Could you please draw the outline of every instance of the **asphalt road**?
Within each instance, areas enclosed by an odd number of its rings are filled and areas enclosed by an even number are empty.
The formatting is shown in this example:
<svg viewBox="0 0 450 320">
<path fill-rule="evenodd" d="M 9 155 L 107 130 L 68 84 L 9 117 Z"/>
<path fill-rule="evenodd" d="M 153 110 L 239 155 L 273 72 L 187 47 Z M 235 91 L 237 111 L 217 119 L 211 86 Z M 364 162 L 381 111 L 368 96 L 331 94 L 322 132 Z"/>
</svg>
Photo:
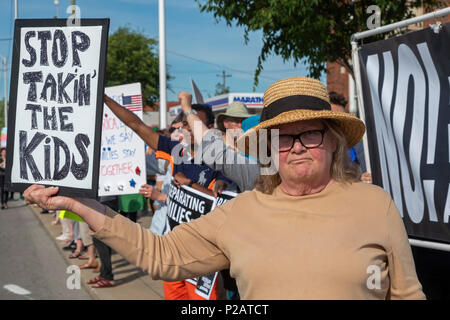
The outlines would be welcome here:
<svg viewBox="0 0 450 320">
<path fill-rule="evenodd" d="M 80 290 L 76 288 L 77 281 L 75 272 L 67 273 L 69 267 L 61 254 L 54 241 L 42 226 L 29 207 L 22 201 L 8 201 L 9 209 L 0 210 L 0 300 L 51 300 L 55 299 L 70 300 L 92 300 L 81 285 Z M 76 287 L 70 290 L 68 287 Z"/>
</svg>

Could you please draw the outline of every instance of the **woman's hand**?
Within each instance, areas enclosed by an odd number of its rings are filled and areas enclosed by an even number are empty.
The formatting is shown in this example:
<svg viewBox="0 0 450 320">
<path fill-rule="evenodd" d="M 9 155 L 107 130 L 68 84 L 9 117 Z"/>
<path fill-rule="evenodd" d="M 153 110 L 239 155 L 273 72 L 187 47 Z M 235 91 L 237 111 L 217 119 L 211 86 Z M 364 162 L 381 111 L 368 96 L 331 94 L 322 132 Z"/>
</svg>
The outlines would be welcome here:
<svg viewBox="0 0 450 320">
<path fill-rule="evenodd" d="M 24 194 L 24 198 L 27 204 L 36 204 L 40 207 L 47 210 L 66 210 L 73 211 L 71 209 L 75 200 L 69 197 L 60 196 L 56 196 L 59 190 L 59 187 L 46 187 L 42 185 L 33 185 L 25 190 Z"/>
<path fill-rule="evenodd" d="M 147 184 L 143 184 L 145 185 L 142 185 L 139 191 L 139 193 L 143 195 L 143 196 L 147 198 L 151 198 L 152 200 L 152 194 L 154 190 L 153 186 Z"/>
</svg>

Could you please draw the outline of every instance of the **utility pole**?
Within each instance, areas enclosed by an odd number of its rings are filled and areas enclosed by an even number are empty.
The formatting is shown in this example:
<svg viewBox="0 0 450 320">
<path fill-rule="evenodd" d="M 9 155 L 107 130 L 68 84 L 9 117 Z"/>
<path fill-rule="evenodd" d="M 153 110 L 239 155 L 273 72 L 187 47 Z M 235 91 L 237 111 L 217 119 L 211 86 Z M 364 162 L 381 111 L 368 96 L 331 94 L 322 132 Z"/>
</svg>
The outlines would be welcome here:
<svg viewBox="0 0 450 320">
<path fill-rule="evenodd" d="M 227 75 L 225 70 L 224 69 L 221 75 L 215 75 L 218 77 L 222 77 L 222 93 L 225 93 L 227 91 L 226 88 L 226 79 L 227 77 L 231 77 L 233 75 Z"/>
<path fill-rule="evenodd" d="M 56 10 L 56 14 L 55 19 L 58 19 L 59 13 L 58 7 L 59 3 L 59 0 L 54 0 L 54 2 Z"/>
<path fill-rule="evenodd" d="M 4 85 L 4 111 L 5 127 L 7 127 L 7 115 L 8 111 L 7 94 L 7 60 L 5 56 L 0 55 L 0 59 L 1 57 L 3 61 L 3 67 Z"/>
<path fill-rule="evenodd" d="M 15 0 L 14 2 L 15 6 L 15 10 L 14 11 L 15 15 L 15 19 L 19 18 L 18 17 L 18 0 Z"/>
</svg>

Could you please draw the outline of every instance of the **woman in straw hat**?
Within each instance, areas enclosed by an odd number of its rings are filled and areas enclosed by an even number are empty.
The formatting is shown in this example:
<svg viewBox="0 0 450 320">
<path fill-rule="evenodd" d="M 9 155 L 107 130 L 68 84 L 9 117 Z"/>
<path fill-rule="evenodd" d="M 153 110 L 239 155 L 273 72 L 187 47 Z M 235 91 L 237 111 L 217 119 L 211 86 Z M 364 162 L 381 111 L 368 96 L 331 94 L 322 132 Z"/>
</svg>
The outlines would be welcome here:
<svg viewBox="0 0 450 320">
<path fill-rule="evenodd" d="M 163 237 L 157 236 L 94 201 L 57 196 L 58 188 L 33 185 L 26 190 L 25 196 L 28 203 L 36 203 L 46 209 L 67 209 L 78 213 L 96 232 L 95 236 L 110 246 L 132 263 L 144 269 L 154 278 L 172 281 L 204 275 L 228 268 L 237 282 L 242 299 L 425 299 L 416 274 L 408 239 L 400 216 L 390 196 L 379 187 L 358 182 L 354 175 L 355 170 L 348 165 L 348 147 L 360 141 L 365 129 L 364 124 L 352 115 L 331 111 L 326 88 L 318 81 L 307 78 L 287 78 L 274 83 L 265 93 L 261 122 L 241 138 L 245 140 L 255 136 L 263 136 L 266 129 L 279 129 L 270 133 L 271 158 L 279 157 L 279 172 L 261 178 L 255 190 L 244 193 L 206 215 L 187 224 L 182 224 Z M 259 148 L 264 149 L 269 145 L 258 139 Z M 278 136 L 279 144 L 273 143 Z"/>
</svg>

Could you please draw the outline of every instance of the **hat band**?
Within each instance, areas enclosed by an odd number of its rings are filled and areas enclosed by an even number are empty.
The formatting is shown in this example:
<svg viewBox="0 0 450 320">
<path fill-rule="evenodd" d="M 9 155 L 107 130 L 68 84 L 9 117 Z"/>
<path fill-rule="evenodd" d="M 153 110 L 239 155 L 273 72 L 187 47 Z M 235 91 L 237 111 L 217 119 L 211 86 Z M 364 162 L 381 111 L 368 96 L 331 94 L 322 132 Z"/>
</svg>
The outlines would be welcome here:
<svg viewBox="0 0 450 320">
<path fill-rule="evenodd" d="M 273 118 L 284 112 L 300 109 L 317 110 L 331 110 L 330 104 L 326 101 L 322 99 L 316 97 L 305 95 L 295 95 L 278 99 L 263 109 L 260 121 L 265 121 Z"/>
</svg>

